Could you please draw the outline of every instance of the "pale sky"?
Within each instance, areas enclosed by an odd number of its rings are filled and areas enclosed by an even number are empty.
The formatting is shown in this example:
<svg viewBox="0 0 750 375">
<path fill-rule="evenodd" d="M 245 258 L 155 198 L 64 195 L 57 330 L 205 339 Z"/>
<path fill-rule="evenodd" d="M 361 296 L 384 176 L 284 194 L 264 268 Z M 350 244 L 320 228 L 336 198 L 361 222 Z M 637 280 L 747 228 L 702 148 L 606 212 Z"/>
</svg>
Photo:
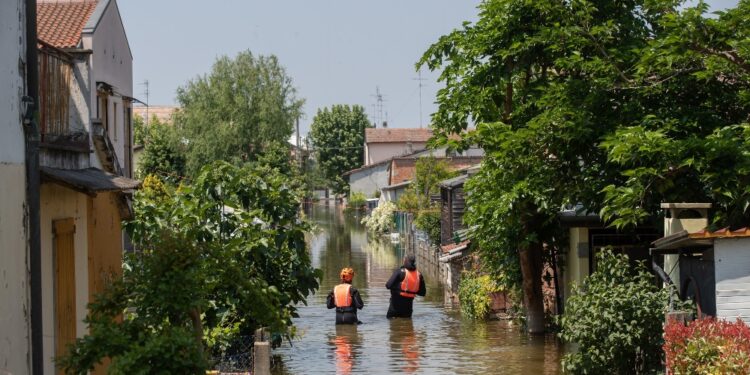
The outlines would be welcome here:
<svg viewBox="0 0 750 375">
<path fill-rule="evenodd" d="M 145 101 L 143 80 L 149 80 L 150 105 L 174 105 L 176 89 L 191 79 L 208 72 L 217 57 L 223 55 L 235 56 L 239 51 L 249 49 L 255 54 L 276 55 L 293 80 L 299 97 L 306 99 L 301 127 L 304 135 L 318 108 L 335 104 L 358 104 L 364 106 L 373 120 L 376 86 L 384 96 L 384 107 L 390 127 L 416 127 L 420 125 L 419 83 L 414 65 L 426 49 L 441 36 L 461 26 L 462 21 L 475 21 L 479 0 L 237 0 L 193 1 L 177 0 L 118 0 L 134 59 L 134 95 Z M 436 74 L 424 70 L 422 74 L 422 124 L 429 124 L 429 115 L 435 111 Z M 736 5 L 737 0 L 709 0 L 716 10 Z"/>
</svg>

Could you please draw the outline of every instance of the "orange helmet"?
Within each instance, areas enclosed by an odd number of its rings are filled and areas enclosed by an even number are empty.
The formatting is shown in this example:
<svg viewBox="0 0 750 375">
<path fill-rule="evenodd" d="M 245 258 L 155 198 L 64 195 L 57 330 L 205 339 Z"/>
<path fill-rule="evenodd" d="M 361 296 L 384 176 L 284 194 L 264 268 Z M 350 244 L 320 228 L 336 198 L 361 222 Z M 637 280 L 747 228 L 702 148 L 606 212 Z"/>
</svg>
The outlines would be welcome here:
<svg viewBox="0 0 750 375">
<path fill-rule="evenodd" d="M 341 270 L 340 275 L 341 280 L 345 282 L 351 282 L 353 278 L 354 274 L 354 270 L 352 268 L 346 267 Z"/>
</svg>

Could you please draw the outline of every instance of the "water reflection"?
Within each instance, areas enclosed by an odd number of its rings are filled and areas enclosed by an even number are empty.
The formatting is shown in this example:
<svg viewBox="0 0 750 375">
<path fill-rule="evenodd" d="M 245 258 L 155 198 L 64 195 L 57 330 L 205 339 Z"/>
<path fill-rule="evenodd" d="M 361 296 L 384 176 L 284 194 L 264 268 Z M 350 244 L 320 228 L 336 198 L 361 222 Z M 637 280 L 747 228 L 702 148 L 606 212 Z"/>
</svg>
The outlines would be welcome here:
<svg viewBox="0 0 750 375">
<path fill-rule="evenodd" d="M 335 335 L 329 341 L 333 350 L 336 363 L 336 369 L 338 374 L 351 374 L 355 366 L 357 358 L 361 349 L 361 338 L 357 331 L 357 325 L 336 325 Z"/>
<path fill-rule="evenodd" d="M 390 320 L 389 340 L 391 345 L 391 352 L 396 354 L 393 362 L 395 369 L 405 373 L 414 373 L 419 370 L 420 350 L 420 342 L 414 329 L 413 321 L 410 319 L 401 319 L 395 318 Z"/>
<path fill-rule="evenodd" d="M 320 291 L 309 298 L 307 306 L 299 306 L 299 318 L 294 321 L 301 336 L 293 341 L 293 345 L 286 344 L 274 351 L 284 364 L 274 369 L 275 374 L 353 374 L 357 373 L 376 374 L 405 373 L 436 374 L 558 374 L 560 354 L 560 348 L 553 336 L 529 337 L 498 322 L 473 322 L 461 319 L 457 311 L 444 308 L 442 287 L 427 269 L 422 269 L 427 285 L 427 297 L 415 299 L 413 319 L 385 319 L 390 293 L 384 286 L 393 271 L 400 266 L 403 250 L 387 241 L 369 237 L 360 223 L 361 218 L 332 207 L 317 207 L 308 214 L 321 230 L 309 237 L 312 260 L 315 266 L 324 270 Z M 339 281 L 339 271 L 344 267 L 352 267 L 355 271 L 353 285 L 360 290 L 365 306 L 357 315 L 364 324 L 357 326 L 335 326 L 335 311 L 326 309 L 325 302 L 326 295 Z"/>
</svg>

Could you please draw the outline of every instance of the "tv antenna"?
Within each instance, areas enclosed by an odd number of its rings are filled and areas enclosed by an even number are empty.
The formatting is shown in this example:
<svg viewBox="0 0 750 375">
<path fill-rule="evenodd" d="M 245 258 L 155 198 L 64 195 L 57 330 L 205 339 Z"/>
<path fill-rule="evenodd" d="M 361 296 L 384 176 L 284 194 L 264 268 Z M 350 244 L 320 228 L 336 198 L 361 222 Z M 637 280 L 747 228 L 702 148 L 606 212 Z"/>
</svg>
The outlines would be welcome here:
<svg viewBox="0 0 750 375">
<path fill-rule="evenodd" d="M 150 95 L 149 86 L 149 81 L 146 79 L 141 85 L 145 86 L 144 87 L 144 91 L 143 93 L 145 97 L 145 102 L 146 110 L 145 115 L 146 113 L 145 120 L 145 126 L 148 127 L 149 117 L 149 93 Z"/>
<path fill-rule="evenodd" d="M 385 103 L 384 95 L 380 91 L 378 86 L 376 86 L 376 92 L 373 96 L 377 102 L 373 106 L 373 116 L 376 128 L 378 124 L 382 124 L 385 118 L 384 115 L 384 101 Z"/>
<path fill-rule="evenodd" d="M 427 79 L 422 78 L 421 73 L 421 67 L 418 71 L 418 77 L 412 79 L 418 81 L 419 91 L 419 127 L 422 128 L 423 126 L 422 99 L 422 87 L 424 87 L 423 81 L 426 81 Z"/>
</svg>

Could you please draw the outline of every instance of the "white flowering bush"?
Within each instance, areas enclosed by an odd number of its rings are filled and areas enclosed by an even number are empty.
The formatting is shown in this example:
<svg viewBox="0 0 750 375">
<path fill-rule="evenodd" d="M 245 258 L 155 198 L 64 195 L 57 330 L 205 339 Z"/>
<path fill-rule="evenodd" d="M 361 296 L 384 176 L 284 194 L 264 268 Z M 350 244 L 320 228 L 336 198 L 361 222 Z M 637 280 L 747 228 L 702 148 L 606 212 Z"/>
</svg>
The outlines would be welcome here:
<svg viewBox="0 0 750 375">
<path fill-rule="evenodd" d="M 370 215 L 364 218 L 362 222 L 366 227 L 369 230 L 374 232 L 383 233 L 389 232 L 393 225 L 393 215 L 397 208 L 395 204 L 389 201 L 380 205 L 373 210 Z"/>
</svg>

